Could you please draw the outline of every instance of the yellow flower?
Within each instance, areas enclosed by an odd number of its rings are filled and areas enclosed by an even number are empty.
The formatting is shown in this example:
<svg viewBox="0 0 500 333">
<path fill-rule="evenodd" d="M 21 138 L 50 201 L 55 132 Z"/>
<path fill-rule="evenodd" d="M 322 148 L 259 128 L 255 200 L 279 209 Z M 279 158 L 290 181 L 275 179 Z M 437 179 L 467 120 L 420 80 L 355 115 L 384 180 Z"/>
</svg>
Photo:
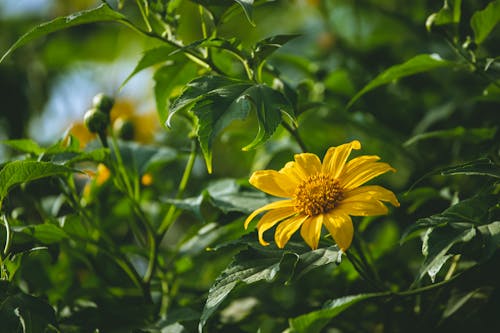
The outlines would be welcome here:
<svg viewBox="0 0 500 333">
<path fill-rule="evenodd" d="M 295 232 L 300 228 L 300 235 L 312 249 L 317 249 L 323 224 L 343 252 L 348 249 L 353 237 L 353 224 L 350 216 L 370 216 L 388 214 L 388 209 L 383 202 L 388 202 L 395 206 L 399 206 L 399 202 L 393 192 L 376 185 L 360 186 L 370 180 L 389 171 L 396 171 L 389 164 L 380 162 L 378 156 L 363 155 L 347 161 L 352 149 L 361 149 L 361 143 L 356 140 L 336 147 L 329 148 L 322 163 L 316 154 L 309 153 L 295 154 L 295 161 L 289 162 L 280 170 L 262 170 L 254 172 L 249 180 L 251 184 L 263 192 L 286 199 L 273 202 L 254 211 L 245 221 L 245 229 L 259 213 L 266 212 L 257 224 L 259 241 L 263 246 L 270 244 L 263 239 L 264 232 L 278 224 L 275 233 L 275 242 L 279 248 L 283 248 Z"/>
</svg>

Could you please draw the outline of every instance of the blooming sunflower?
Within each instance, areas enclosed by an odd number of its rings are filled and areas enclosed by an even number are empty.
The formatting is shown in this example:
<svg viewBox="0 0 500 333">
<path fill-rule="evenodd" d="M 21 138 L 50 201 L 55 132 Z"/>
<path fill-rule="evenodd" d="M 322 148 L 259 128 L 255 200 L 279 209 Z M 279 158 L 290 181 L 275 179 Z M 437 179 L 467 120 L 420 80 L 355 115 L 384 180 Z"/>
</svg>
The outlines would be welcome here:
<svg viewBox="0 0 500 333">
<path fill-rule="evenodd" d="M 263 239 L 264 232 L 278 224 L 275 233 L 275 241 L 278 247 L 283 248 L 295 232 L 300 228 L 300 235 L 312 249 L 317 249 L 323 224 L 343 252 L 348 249 L 353 237 L 353 224 L 350 216 L 370 216 L 388 214 L 388 209 L 383 202 L 388 202 L 395 206 L 400 206 L 394 193 L 380 186 L 373 185 L 361 186 L 370 180 L 389 171 L 396 171 L 388 163 L 378 162 L 379 156 L 363 155 L 346 162 L 352 150 L 361 148 L 360 142 L 356 140 L 336 147 L 329 148 L 322 163 L 316 154 L 308 153 L 295 154 L 295 161 L 289 162 L 280 170 L 262 170 L 254 172 L 249 180 L 251 184 L 263 192 L 286 199 L 273 202 L 254 211 L 245 221 L 245 229 L 259 213 L 266 212 L 261 218 L 257 225 L 259 241 L 263 246 L 270 244 Z"/>
</svg>

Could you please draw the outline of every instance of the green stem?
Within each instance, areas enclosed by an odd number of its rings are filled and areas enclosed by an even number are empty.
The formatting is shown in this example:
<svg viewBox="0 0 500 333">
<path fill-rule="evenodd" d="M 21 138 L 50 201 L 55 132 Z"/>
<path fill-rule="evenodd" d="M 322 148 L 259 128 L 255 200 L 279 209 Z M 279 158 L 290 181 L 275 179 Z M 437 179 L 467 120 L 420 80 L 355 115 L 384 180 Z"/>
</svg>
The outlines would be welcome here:
<svg viewBox="0 0 500 333">
<path fill-rule="evenodd" d="M 365 247 L 363 246 L 364 242 L 358 232 L 356 234 L 353 240 L 353 246 L 356 250 L 359 255 L 360 259 L 364 269 L 368 272 L 369 272 L 372 277 L 374 281 L 376 281 L 378 285 L 382 285 L 383 284 L 379 276 L 378 272 L 373 264 L 368 260 L 364 250 Z"/>
<path fill-rule="evenodd" d="M 384 288 L 381 287 L 378 282 L 372 279 L 367 273 L 363 267 L 363 266 L 360 261 L 355 255 L 348 251 L 345 252 L 345 253 L 351 263 L 360 276 L 366 281 L 372 285 L 375 289 L 384 291 Z"/>
<path fill-rule="evenodd" d="M 141 0 L 136 0 L 136 3 L 139 8 L 141 15 L 145 23 L 148 32 L 152 32 L 153 30 L 149 21 L 148 16 L 147 10 L 144 8 L 143 7 L 141 3 Z"/>
<path fill-rule="evenodd" d="M 197 154 L 198 146 L 194 138 L 191 145 L 191 150 L 183 175 L 181 181 L 180 181 L 177 193 L 175 197 L 177 199 L 181 198 L 185 190 L 191 174 Z M 158 230 L 158 236 L 160 240 L 161 240 L 171 224 L 175 219 L 177 209 L 175 205 L 171 205 L 169 209 Z"/>
<path fill-rule="evenodd" d="M 304 152 L 308 152 L 307 146 L 306 146 L 299 133 L 297 128 L 293 128 L 287 123 L 283 121 L 282 120 L 282 125 L 291 135 L 295 140 L 300 147 L 303 153 Z"/>
</svg>

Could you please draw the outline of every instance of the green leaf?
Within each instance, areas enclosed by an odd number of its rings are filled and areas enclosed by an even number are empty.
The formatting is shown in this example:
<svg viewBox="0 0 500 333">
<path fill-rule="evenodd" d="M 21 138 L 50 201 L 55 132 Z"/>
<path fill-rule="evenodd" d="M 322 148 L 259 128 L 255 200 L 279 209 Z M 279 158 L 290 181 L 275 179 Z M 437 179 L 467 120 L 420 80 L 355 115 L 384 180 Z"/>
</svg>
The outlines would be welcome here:
<svg viewBox="0 0 500 333">
<path fill-rule="evenodd" d="M 8 145 L 12 148 L 25 153 L 29 153 L 33 154 L 38 155 L 42 154 L 45 150 L 39 146 L 36 142 L 30 139 L 17 139 L 15 140 L 4 140 L 0 142 L 2 144 Z"/>
<path fill-rule="evenodd" d="M 74 170 L 65 166 L 48 162 L 26 161 L 21 161 L 17 160 L 6 164 L 0 172 L 0 208 L 3 200 L 12 187 L 21 183 L 29 182 L 38 179 L 58 175 L 62 175 L 74 172 Z"/>
<path fill-rule="evenodd" d="M 144 52 L 141 58 L 132 72 L 128 76 L 121 85 L 122 88 L 126 83 L 136 74 L 144 69 L 159 63 L 164 62 L 168 60 L 171 54 L 174 49 L 172 46 L 161 46 L 156 48 L 150 49 Z"/>
<path fill-rule="evenodd" d="M 49 324 L 56 326 L 56 319 L 54 309 L 44 300 L 24 293 L 11 285 L 6 281 L 0 281 L 0 313 L 2 332 L 44 333 Z"/>
<path fill-rule="evenodd" d="M 249 22 L 254 26 L 255 26 L 255 24 L 253 20 L 253 6 L 254 0 L 233 0 L 236 2 L 241 6 Z"/>
<path fill-rule="evenodd" d="M 500 246 L 500 221 L 496 221 L 489 224 L 483 225 L 478 227 L 478 230 L 481 236 L 481 239 L 484 245 L 483 248 L 484 252 L 483 256 L 484 260 L 488 259 L 497 251 Z"/>
<path fill-rule="evenodd" d="M 198 137 L 207 166 L 208 171 L 212 172 L 212 147 L 215 136 L 233 121 L 239 119 L 245 119 L 253 108 L 256 112 L 259 128 L 255 139 L 242 149 L 247 150 L 254 148 L 268 140 L 281 122 L 282 111 L 294 120 L 294 112 L 285 97 L 279 92 L 263 84 L 256 84 L 246 81 L 235 80 L 219 76 L 204 76 L 190 82 L 183 93 L 171 105 L 168 123 L 173 115 L 181 110 L 191 108 L 198 119 Z"/>
<path fill-rule="evenodd" d="M 196 75 L 197 69 L 197 65 L 182 55 L 178 55 L 172 57 L 172 61 L 157 70 L 154 75 L 155 84 L 154 89 L 156 105 L 160 120 L 163 125 L 168 117 L 168 107 L 171 96 L 177 87 L 185 85 L 188 82 Z"/>
<path fill-rule="evenodd" d="M 232 263 L 223 271 L 209 291 L 206 303 L 201 316 L 199 326 L 199 332 L 201 333 L 206 322 L 222 303 L 233 289 L 240 283 L 249 284 L 261 281 L 265 281 L 269 282 L 274 280 L 279 272 L 282 264 L 286 256 L 292 256 L 294 260 L 298 260 L 298 255 L 280 250 L 258 250 L 251 248 L 241 252 L 237 255 Z"/>
<path fill-rule="evenodd" d="M 386 296 L 386 293 L 372 293 L 368 294 L 361 294 L 343 297 L 331 300 L 326 303 L 321 310 L 315 311 L 290 319 L 290 328 L 292 333 L 319 333 L 328 324 L 330 320 L 360 301 Z"/>
<path fill-rule="evenodd" d="M 414 144 L 419 141 L 424 140 L 436 138 L 443 139 L 453 139 L 457 138 L 463 141 L 467 142 L 478 143 L 489 140 L 493 139 L 497 131 L 497 128 L 477 128 L 467 129 L 461 126 L 459 126 L 452 129 L 435 131 L 419 134 L 414 136 L 405 142 L 403 146 L 409 146 Z"/>
<path fill-rule="evenodd" d="M 253 52 L 253 58 L 255 67 L 259 65 L 263 61 L 289 41 L 299 36 L 299 34 L 292 34 L 288 35 L 276 35 L 262 40 L 257 43 Z"/>
<path fill-rule="evenodd" d="M 346 108 L 350 108 L 354 102 L 358 100 L 364 94 L 378 87 L 389 83 L 401 78 L 443 67 L 447 67 L 453 65 L 453 63 L 442 59 L 436 54 L 422 54 L 416 56 L 413 58 L 402 64 L 396 65 L 389 68 L 379 75 L 369 83 L 350 100 Z"/>
<path fill-rule="evenodd" d="M 173 149 L 168 147 L 163 147 L 159 148 L 155 146 L 145 145 L 134 142 L 121 141 L 118 146 L 125 166 L 132 172 L 136 172 L 140 175 L 144 174 L 150 167 L 156 164 L 166 164 L 175 160 L 178 156 L 177 152 Z"/>
<path fill-rule="evenodd" d="M 69 238 L 68 234 L 64 230 L 58 226 L 53 224 L 45 223 L 44 224 L 34 225 L 19 227 L 12 228 L 16 231 L 21 231 L 25 233 L 30 235 L 44 244 L 51 244 L 60 242 L 61 240 Z"/>
<path fill-rule="evenodd" d="M 121 13 L 115 11 L 105 3 L 104 3 L 95 8 L 78 12 L 64 17 L 60 17 L 48 22 L 42 23 L 23 35 L 10 47 L 0 60 L 0 63 L 11 53 L 18 48 L 37 38 L 51 33 L 60 30 L 79 25 L 96 22 L 111 21 L 118 21 L 126 19 Z"/>
<path fill-rule="evenodd" d="M 269 198 L 264 193 L 255 191 L 243 191 L 234 179 L 222 179 L 210 184 L 207 188 L 207 191 L 211 204 L 220 209 L 225 213 L 231 212 L 236 211 L 234 212 L 250 213 L 258 208 L 270 203 Z"/>
<path fill-rule="evenodd" d="M 460 22 L 461 6 L 461 0 L 451 0 L 452 4 L 450 6 L 450 1 L 444 0 L 443 7 L 437 12 L 432 14 L 427 18 L 426 23 L 426 27 L 428 31 L 431 31 L 434 27 L 438 26 L 442 26 L 450 24 L 457 24 Z"/>
<path fill-rule="evenodd" d="M 453 225 L 429 229 L 423 238 L 422 252 L 426 257 L 421 267 L 417 280 L 420 280 L 427 273 L 433 283 L 436 276 L 448 259 L 453 256 L 447 252 L 452 248 L 453 245 L 462 242 L 469 242 L 476 234 L 476 230 L 473 225 L 469 224 L 462 225 L 454 224 Z"/>
<path fill-rule="evenodd" d="M 441 175 L 457 175 L 461 174 L 466 175 L 473 175 L 488 176 L 496 178 L 500 178 L 500 166 L 496 165 L 489 159 L 484 158 L 482 159 L 475 160 L 463 164 L 447 168 L 441 170 Z"/>
<path fill-rule="evenodd" d="M 500 0 L 496 0 L 489 3 L 485 9 L 475 12 L 471 19 L 471 26 L 474 32 L 475 38 L 475 42 L 480 45 L 488 36 L 494 28 L 500 21 Z"/>
</svg>

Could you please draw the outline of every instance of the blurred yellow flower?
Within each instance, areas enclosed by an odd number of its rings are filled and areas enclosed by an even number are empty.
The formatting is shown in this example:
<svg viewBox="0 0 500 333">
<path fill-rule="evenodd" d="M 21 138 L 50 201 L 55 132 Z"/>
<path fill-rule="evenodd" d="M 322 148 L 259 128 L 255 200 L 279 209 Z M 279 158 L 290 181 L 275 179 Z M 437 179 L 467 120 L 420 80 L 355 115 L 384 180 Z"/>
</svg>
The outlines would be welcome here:
<svg viewBox="0 0 500 333">
<path fill-rule="evenodd" d="M 117 101 L 114 105 L 110 113 L 110 119 L 114 129 L 119 131 L 126 123 L 129 136 L 122 138 L 142 143 L 149 143 L 153 141 L 155 133 L 159 128 L 159 120 L 156 112 L 140 113 L 136 113 L 135 109 L 132 103 L 128 101 Z M 80 148 L 84 148 L 89 142 L 96 138 L 96 135 L 89 131 L 81 121 L 76 123 L 72 124 L 68 132 L 79 140 L 80 144 Z"/>
<path fill-rule="evenodd" d="M 312 249 L 317 249 L 323 224 L 343 252 L 348 249 L 353 237 L 353 224 L 350 216 L 370 216 L 388 214 L 388 209 L 383 202 L 388 202 L 395 206 L 399 206 L 399 202 L 393 192 L 377 185 L 361 186 L 370 180 L 389 171 L 396 171 L 388 163 L 378 162 L 379 156 L 363 155 L 347 161 L 352 149 L 361 149 L 361 143 L 356 140 L 336 147 L 329 148 L 322 163 L 316 154 L 309 153 L 295 154 L 295 161 L 289 162 L 280 170 L 262 170 L 254 172 L 249 180 L 251 184 L 263 192 L 286 199 L 273 202 L 254 211 L 245 221 L 245 229 L 259 213 L 266 212 L 261 218 L 257 225 L 259 241 L 262 245 L 270 245 L 263 238 L 264 232 L 278 224 L 275 233 L 275 242 L 279 248 L 283 248 L 295 232 L 300 228 L 300 235 Z"/>
<path fill-rule="evenodd" d="M 145 173 L 141 178 L 141 184 L 144 186 L 149 186 L 153 184 L 153 176 L 149 173 Z"/>
</svg>

